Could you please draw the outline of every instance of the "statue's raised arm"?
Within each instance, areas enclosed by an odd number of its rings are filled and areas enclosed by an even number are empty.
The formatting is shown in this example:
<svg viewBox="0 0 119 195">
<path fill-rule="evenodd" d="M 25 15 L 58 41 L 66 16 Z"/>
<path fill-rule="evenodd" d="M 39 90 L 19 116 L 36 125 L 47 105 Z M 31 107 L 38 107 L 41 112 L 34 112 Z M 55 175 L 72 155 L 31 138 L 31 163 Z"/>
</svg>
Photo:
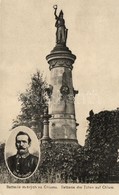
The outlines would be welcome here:
<svg viewBox="0 0 119 195">
<path fill-rule="evenodd" d="M 63 18 L 63 11 L 61 10 L 59 14 L 59 15 L 58 17 L 56 11 L 57 13 L 57 5 L 54 5 L 53 7 L 55 11 L 54 12 L 55 17 L 56 21 L 55 26 L 57 28 L 56 35 L 56 43 L 59 44 L 66 46 L 64 45 L 66 45 L 67 35 L 68 29 L 66 29 L 65 24 L 65 20 Z"/>
<path fill-rule="evenodd" d="M 58 17 L 56 13 L 57 9 L 57 5 L 54 5 L 53 7 L 55 11 L 54 10 L 55 19 L 59 18 Z"/>
</svg>

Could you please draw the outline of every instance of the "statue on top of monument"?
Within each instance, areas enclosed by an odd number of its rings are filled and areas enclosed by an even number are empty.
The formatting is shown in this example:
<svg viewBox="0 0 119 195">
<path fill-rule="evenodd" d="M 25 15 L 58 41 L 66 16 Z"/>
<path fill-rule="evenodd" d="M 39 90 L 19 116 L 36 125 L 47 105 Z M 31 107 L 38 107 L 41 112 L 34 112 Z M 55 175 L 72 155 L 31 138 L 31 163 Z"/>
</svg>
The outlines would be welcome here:
<svg viewBox="0 0 119 195">
<path fill-rule="evenodd" d="M 57 9 L 57 5 L 54 5 L 53 7 L 55 11 L 54 12 L 55 17 L 56 21 L 55 26 L 57 28 L 56 35 L 56 43 L 59 44 L 66 45 L 67 36 L 68 30 L 67 28 L 66 30 L 65 21 L 63 18 L 63 11 L 61 10 L 59 14 L 59 15 L 58 17 L 56 13 Z"/>
</svg>

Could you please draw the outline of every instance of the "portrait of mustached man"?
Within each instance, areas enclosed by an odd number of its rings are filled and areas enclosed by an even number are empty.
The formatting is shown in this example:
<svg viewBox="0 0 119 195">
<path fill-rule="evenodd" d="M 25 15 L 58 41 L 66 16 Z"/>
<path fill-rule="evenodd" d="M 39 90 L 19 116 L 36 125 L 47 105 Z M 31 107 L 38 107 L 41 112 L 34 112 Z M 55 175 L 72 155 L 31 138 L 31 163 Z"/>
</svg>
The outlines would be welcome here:
<svg viewBox="0 0 119 195">
<path fill-rule="evenodd" d="M 13 174 L 14 175 L 20 178 L 25 178 L 31 175 L 35 170 L 37 166 L 38 162 L 38 157 L 34 155 L 29 152 L 29 147 L 31 146 L 32 142 L 32 141 L 30 137 L 26 132 L 21 131 L 17 133 L 15 140 L 16 143 L 15 143 L 17 151 L 17 153 L 15 155 L 8 157 L 7 162 L 8 166 L 10 170 Z"/>
</svg>

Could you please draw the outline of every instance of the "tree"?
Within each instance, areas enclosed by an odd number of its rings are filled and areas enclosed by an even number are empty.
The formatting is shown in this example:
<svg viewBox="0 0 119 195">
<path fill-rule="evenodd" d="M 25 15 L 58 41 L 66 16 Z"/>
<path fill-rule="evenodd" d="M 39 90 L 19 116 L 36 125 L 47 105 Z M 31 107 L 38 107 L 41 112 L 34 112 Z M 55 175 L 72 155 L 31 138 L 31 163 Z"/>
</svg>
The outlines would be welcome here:
<svg viewBox="0 0 119 195">
<path fill-rule="evenodd" d="M 48 98 L 46 93 L 46 89 L 48 85 L 47 84 L 45 80 L 43 78 L 43 74 L 41 74 L 38 70 L 36 73 L 32 75 L 30 85 L 29 83 L 28 88 L 23 94 L 22 92 L 19 96 L 19 101 L 21 101 L 21 113 L 17 116 L 16 120 L 13 120 L 13 128 L 14 128 L 20 125 L 25 125 L 29 127 L 35 126 L 36 133 L 38 131 L 40 131 L 42 134 L 43 125 L 41 116 L 43 113 L 44 108 L 47 104 Z"/>
<path fill-rule="evenodd" d="M 82 173 L 82 168 L 83 164 L 82 157 L 83 159 L 82 147 L 78 144 L 76 144 L 68 143 L 64 141 L 64 143 L 56 143 L 53 141 L 52 141 L 48 143 L 43 143 L 41 146 L 41 158 L 39 167 L 41 178 L 42 176 L 42 182 L 54 183 L 58 182 L 59 183 L 77 183 L 77 178 L 80 182 L 81 181 Z"/>
<path fill-rule="evenodd" d="M 85 164 L 88 166 L 85 166 L 86 175 L 88 176 L 88 182 L 108 182 L 109 180 L 110 172 L 112 168 L 113 168 L 117 161 L 117 157 L 118 153 L 117 151 L 119 147 L 119 113 L 118 109 L 113 111 L 103 111 L 97 114 L 92 114 L 86 119 L 88 119 L 90 123 L 89 122 L 88 134 L 85 143 L 84 151 L 85 157 Z"/>
</svg>

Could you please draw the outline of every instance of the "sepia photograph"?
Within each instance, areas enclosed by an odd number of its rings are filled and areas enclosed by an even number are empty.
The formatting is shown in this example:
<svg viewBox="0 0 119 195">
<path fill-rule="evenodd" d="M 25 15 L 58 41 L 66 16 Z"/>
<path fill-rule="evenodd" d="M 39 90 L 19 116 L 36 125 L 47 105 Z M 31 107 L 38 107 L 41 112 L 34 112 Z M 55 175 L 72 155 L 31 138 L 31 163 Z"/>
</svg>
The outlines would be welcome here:
<svg viewBox="0 0 119 195">
<path fill-rule="evenodd" d="M 11 134 L 6 143 L 5 150 L 6 164 L 13 175 L 19 178 L 26 178 L 30 176 L 35 171 L 38 164 L 39 156 L 39 143 L 36 136 L 30 129 L 23 126 L 21 126 L 14 128 L 14 129 L 11 133 Z M 33 138 L 32 134 L 34 134 L 35 135 Z M 29 135 L 30 134 L 32 135 Z"/>
<path fill-rule="evenodd" d="M 57 190 L 58 195 L 74 189 L 73 194 L 77 193 L 87 194 L 87 190 L 95 192 L 96 195 L 100 189 L 111 194 L 118 191 L 119 185 L 119 86 L 119 41 L 118 37 L 119 33 L 119 0 L 5 0 L 0 0 L 0 102 L 0 187 L 5 185 L 7 190 L 12 186 L 23 187 L 32 186 L 31 193 L 35 194 L 39 193 L 40 189 L 44 190 L 52 188 Z"/>
</svg>

